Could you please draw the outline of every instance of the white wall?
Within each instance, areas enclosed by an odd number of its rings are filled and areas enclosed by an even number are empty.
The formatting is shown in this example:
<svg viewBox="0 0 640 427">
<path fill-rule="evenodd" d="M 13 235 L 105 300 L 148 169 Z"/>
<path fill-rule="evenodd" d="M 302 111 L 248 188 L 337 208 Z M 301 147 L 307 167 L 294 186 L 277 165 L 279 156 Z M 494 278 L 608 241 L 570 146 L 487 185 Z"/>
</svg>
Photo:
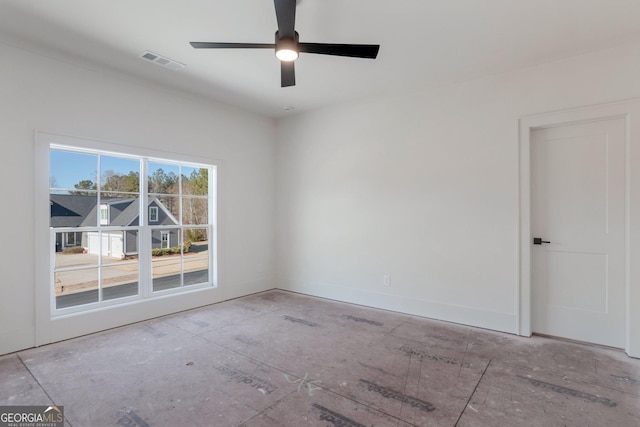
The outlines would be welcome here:
<svg viewBox="0 0 640 427">
<path fill-rule="evenodd" d="M 400 96 L 383 96 L 283 119 L 278 124 L 277 171 L 277 236 L 278 286 L 291 290 L 435 318 L 516 333 L 519 282 L 518 257 L 519 180 L 518 121 L 522 116 L 619 100 L 640 97 L 640 45 L 635 44 L 584 55 L 520 71 Z M 391 287 L 382 286 L 384 274 L 391 274 Z"/>
<path fill-rule="evenodd" d="M 0 354 L 34 345 L 34 296 L 35 284 L 34 245 L 34 129 L 40 129 L 117 143 L 222 159 L 220 261 L 222 299 L 275 287 L 510 332 L 517 331 L 518 241 L 518 118 L 526 115 L 640 97 L 640 45 L 628 45 L 512 73 L 400 96 L 384 96 L 287 118 L 278 123 L 276 136 L 270 119 L 175 93 L 144 82 L 50 58 L 0 42 L 0 143 L 5 165 L 0 171 L 4 201 L 0 216 L 4 226 L 0 248 Z M 383 287 L 382 275 L 391 274 L 391 287 Z M 271 279 L 277 267 L 278 281 Z"/>
<path fill-rule="evenodd" d="M 250 113 L 169 91 L 135 79 L 78 65 L 66 60 L 52 59 L 0 41 L 0 141 L 3 163 L 0 173 L 3 201 L 0 216 L 2 227 L 2 244 L 0 250 L 0 354 L 34 346 L 34 307 L 35 287 L 49 285 L 35 282 L 34 231 L 35 213 L 35 173 L 34 130 L 39 129 L 68 135 L 92 138 L 114 143 L 218 159 L 222 161 L 220 176 L 220 284 L 222 300 L 272 288 L 274 265 L 274 154 L 275 134 L 273 121 Z"/>
</svg>

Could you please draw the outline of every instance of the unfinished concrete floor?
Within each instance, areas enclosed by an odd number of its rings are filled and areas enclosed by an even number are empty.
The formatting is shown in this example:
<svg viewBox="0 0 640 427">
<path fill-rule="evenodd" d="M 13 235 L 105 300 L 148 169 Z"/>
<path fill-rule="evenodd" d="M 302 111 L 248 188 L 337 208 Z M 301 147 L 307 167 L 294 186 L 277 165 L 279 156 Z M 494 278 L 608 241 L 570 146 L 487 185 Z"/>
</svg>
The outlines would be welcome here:
<svg viewBox="0 0 640 427">
<path fill-rule="evenodd" d="M 605 426 L 640 426 L 640 360 L 631 359 L 621 352 L 536 337 L 529 339 L 279 291 L 271 291 L 63 342 L 0 357 L 0 405 L 64 405 L 67 424 L 76 427 L 117 426 L 240 426 L 255 427 L 278 426 Z"/>
</svg>

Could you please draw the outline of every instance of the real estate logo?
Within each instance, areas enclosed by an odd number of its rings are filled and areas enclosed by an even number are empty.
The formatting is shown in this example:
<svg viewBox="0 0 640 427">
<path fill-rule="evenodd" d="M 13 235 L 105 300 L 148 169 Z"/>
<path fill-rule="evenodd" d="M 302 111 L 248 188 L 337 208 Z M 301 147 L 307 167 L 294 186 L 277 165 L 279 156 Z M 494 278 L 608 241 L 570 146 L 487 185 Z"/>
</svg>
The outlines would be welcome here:
<svg viewBox="0 0 640 427">
<path fill-rule="evenodd" d="M 0 427 L 64 427 L 64 406 L 0 406 Z"/>
</svg>

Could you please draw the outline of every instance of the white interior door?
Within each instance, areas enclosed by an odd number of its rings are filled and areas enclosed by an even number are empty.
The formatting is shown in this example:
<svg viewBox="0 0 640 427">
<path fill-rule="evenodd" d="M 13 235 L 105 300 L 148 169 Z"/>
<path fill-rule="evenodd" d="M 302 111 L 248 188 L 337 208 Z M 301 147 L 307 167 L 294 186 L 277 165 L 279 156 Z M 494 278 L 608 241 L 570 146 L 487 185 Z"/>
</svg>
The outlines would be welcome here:
<svg viewBox="0 0 640 427">
<path fill-rule="evenodd" d="M 623 348 L 625 343 L 625 125 L 624 119 L 613 119 L 534 130 L 531 136 L 531 164 L 532 298 L 532 332 Z M 551 243 L 533 244 L 534 236 Z"/>
</svg>

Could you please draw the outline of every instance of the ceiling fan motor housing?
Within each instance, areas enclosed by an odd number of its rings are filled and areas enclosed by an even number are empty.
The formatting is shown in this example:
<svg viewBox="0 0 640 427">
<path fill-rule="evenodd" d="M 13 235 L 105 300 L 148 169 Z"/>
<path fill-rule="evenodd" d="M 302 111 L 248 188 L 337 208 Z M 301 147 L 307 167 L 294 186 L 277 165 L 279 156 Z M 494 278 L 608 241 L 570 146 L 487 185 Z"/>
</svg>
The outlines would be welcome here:
<svg viewBox="0 0 640 427">
<path fill-rule="evenodd" d="M 281 60 L 290 61 L 297 59 L 299 52 L 299 35 L 297 31 L 294 31 L 294 38 L 288 37 L 279 37 L 279 31 L 275 31 L 275 51 L 276 57 Z M 283 59 L 283 53 L 286 57 L 285 51 L 290 54 L 289 59 Z"/>
</svg>

